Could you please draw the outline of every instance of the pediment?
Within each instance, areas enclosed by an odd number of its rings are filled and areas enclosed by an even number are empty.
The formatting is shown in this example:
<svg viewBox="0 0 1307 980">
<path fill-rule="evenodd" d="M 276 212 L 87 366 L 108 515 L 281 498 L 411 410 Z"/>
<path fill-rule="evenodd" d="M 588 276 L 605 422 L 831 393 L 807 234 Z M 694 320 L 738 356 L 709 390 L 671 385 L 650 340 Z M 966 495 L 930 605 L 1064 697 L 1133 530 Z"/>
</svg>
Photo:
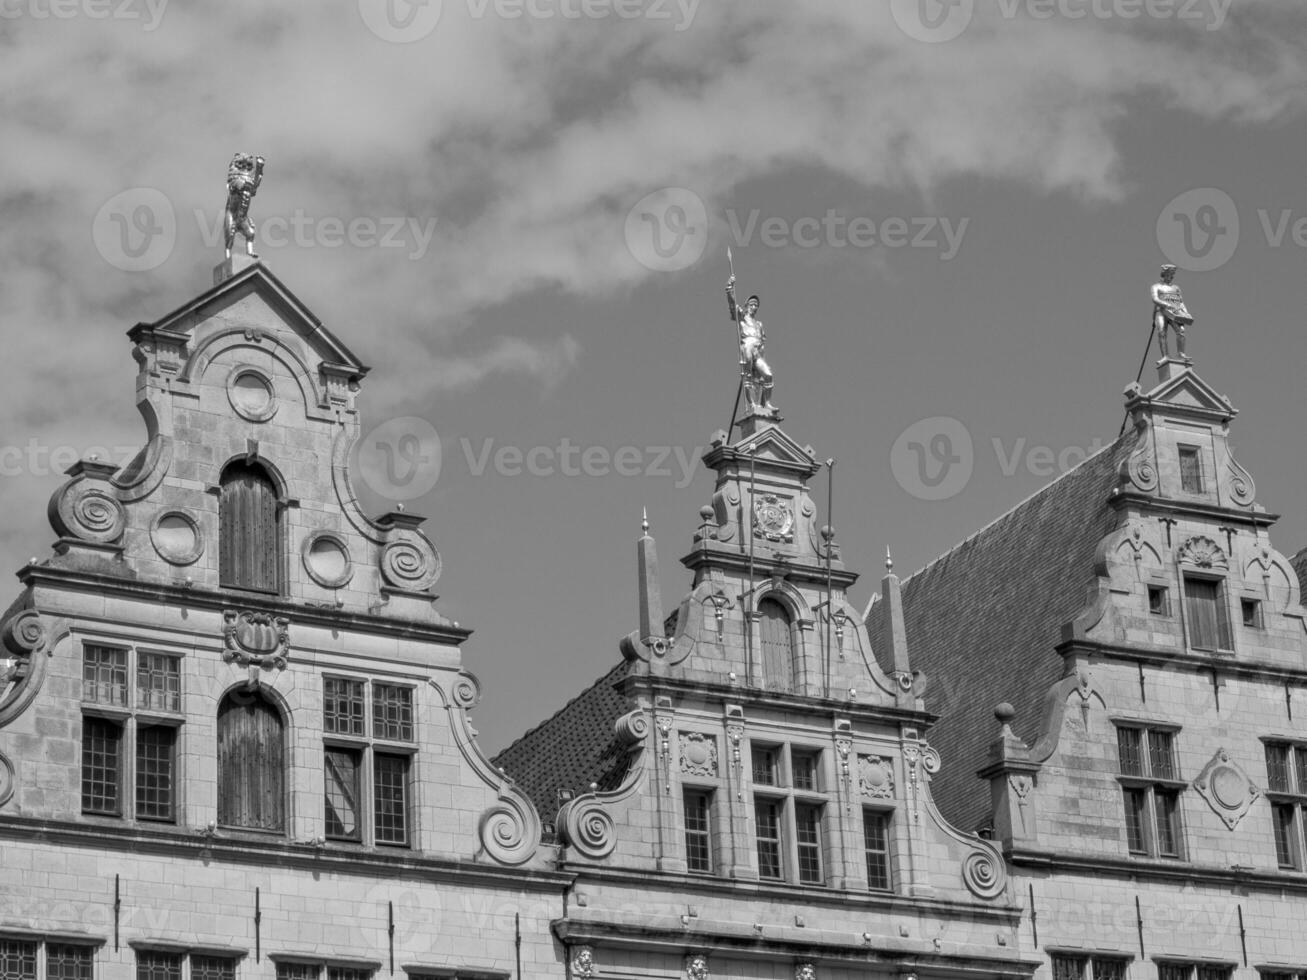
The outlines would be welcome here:
<svg viewBox="0 0 1307 980">
<path fill-rule="evenodd" d="M 1238 413 L 1231 402 L 1190 369 L 1182 371 L 1169 379 L 1162 382 L 1141 397 L 1157 405 L 1164 405 L 1206 413 L 1217 413 L 1227 420 Z"/>
<path fill-rule="evenodd" d="M 196 297 L 188 303 L 151 324 L 139 323 L 128 332 L 132 340 L 139 340 L 143 333 L 170 335 L 179 339 L 192 334 L 202 324 L 214 318 L 229 318 L 251 324 L 254 330 L 267 327 L 269 332 L 284 330 L 293 334 L 324 363 L 356 377 L 362 377 L 369 370 L 352 351 L 327 330 L 313 312 L 261 263 L 255 263 Z"/>
<path fill-rule="evenodd" d="M 802 446 L 780 428 L 772 425 L 736 442 L 732 447 L 736 452 L 750 456 L 759 461 L 811 468 L 816 466 L 815 451 L 809 446 Z"/>
</svg>

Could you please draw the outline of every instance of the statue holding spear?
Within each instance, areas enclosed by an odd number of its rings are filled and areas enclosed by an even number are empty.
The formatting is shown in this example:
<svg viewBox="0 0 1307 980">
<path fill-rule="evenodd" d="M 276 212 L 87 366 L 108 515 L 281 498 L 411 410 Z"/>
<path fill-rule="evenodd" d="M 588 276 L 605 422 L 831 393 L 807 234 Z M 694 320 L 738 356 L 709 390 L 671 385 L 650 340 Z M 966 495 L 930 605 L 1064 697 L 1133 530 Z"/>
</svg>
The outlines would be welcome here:
<svg viewBox="0 0 1307 980">
<path fill-rule="evenodd" d="M 728 246 L 727 255 L 731 270 L 726 289 L 730 316 L 737 325 L 740 351 L 741 384 L 744 389 L 751 414 L 775 417 L 779 413 L 771 403 L 771 395 L 774 384 L 773 374 L 764 357 L 765 335 L 763 324 L 756 315 L 760 306 L 760 299 L 756 294 L 750 296 L 742 308 L 737 302 L 735 292 L 735 277 L 732 252 Z"/>
</svg>

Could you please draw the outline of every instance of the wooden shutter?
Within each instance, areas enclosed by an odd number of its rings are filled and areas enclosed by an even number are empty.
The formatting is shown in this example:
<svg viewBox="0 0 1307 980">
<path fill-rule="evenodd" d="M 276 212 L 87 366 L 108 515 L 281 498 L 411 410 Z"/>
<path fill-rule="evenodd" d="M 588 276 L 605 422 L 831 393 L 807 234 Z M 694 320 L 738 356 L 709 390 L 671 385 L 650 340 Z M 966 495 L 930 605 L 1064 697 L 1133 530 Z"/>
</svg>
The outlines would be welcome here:
<svg viewBox="0 0 1307 980">
<path fill-rule="evenodd" d="M 282 722 L 275 708 L 257 695 L 243 695 L 228 696 L 220 707 L 218 717 L 218 785 L 219 821 L 223 826 L 275 831 L 284 830 L 285 786 L 285 742 Z"/>
<path fill-rule="evenodd" d="M 1218 648 L 1219 601 L 1220 593 L 1216 582 L 1204 579 L 1186 578 L 1184 582 L 1185 596 L 1185 609 L 1190 647 L 1196 649 L 1213 650 Z M 1228 635 L 1228 620 L 1225 624 L 1225 630 Z"/>
<path fill-rule="evenodd" d="M 765 598 L 758 606 L 764 686 L 770 690 L 789 691 L 794 690 L 794 672 L 793 639 L 790 619 L 784 607 L 777 601 Z"/>
<path fill-rule="evenodd" d="M 226 467 L 221 481 L 219 517 L 220 529 L 220 577 L 221 585 L 276 593 L 279 589 L 280 551 L 280 535 L 277 490 L 262 469 L 240 462 Z"/>
</svg>

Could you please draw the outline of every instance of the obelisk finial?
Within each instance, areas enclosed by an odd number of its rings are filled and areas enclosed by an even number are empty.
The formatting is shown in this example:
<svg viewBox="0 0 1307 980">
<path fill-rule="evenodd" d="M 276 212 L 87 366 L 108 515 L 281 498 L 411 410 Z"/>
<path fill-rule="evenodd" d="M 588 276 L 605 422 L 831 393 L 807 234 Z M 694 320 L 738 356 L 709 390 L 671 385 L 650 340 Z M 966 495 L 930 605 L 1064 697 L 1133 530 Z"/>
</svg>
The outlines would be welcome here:
<svg viewBox="0 0 1307 980">
<path fill-rule="evenodd" d="M 886 549 L 885 560 L 885 566 L 888 573 L 892 573 L 894 564 L 890 548 L 887 545 Z"/>
</svg>

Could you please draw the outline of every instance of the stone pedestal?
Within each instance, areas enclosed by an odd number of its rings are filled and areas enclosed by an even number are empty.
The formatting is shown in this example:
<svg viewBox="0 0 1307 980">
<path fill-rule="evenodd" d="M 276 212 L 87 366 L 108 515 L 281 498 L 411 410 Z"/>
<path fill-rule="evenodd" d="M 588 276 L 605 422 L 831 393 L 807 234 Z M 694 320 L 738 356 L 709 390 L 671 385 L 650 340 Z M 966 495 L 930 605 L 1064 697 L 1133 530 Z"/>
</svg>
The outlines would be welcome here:
<svg viewBox="0 0 1307 980">
<path fill-rule="evenodd" d="M 1188 358 L 1172 357 L 1165 357 L 1158 360 L 1157 365 L 1159 384 L 1170 380 L 1182 372 L 1191 370 L 1192 363 Z"/>
<path fill-rule="evenodd" d="M 213 282 L 215 286 L 238 274 L 253 265 L 259 264 L 260 260 L 257 255 L 253 256 L 248 255 L 243 252 L 233 252 L 232 258 L 224 260 L 213 268 Z"/>
</svg>

